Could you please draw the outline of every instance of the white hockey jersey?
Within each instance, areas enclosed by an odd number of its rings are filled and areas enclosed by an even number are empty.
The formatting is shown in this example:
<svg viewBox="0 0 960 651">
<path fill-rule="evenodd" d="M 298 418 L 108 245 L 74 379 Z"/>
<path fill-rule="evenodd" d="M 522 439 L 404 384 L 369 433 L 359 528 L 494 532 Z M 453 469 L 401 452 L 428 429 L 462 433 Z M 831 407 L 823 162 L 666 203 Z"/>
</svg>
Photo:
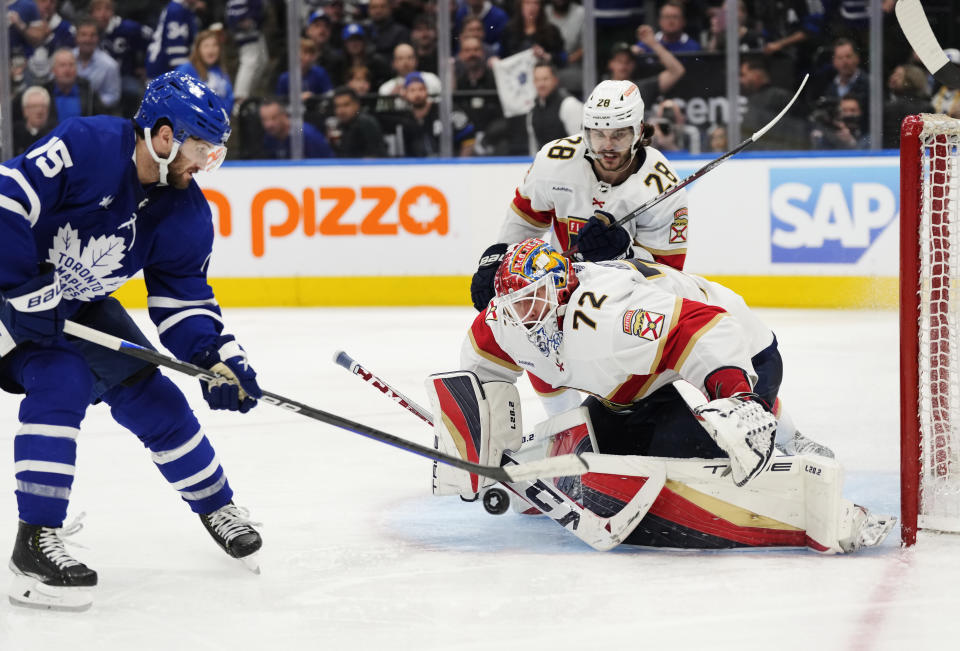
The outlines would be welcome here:
<svg viewBox="0 0 960 651">
<path fill-rule="evenodd" d="M 569 387 L 595 395 L 613 406 L 627 406 L 646 397 L 667 384 L 682 378 L 706 392 L 705 377 L 722 366 L 744 369 L 752 386 L 757 378 L 749 358 L 772 341 L 772 333 L 752 316 L 748 326 L 722 308 L 703 301 L 722 297 L 743 304 L 736 294 L 704 279 L 670 272 L 665 265 L 645 264 L 637 260 L 575 264 L 579 284 L 569 300 L 562 321 L 562 342 L 547 358 L 527 341 L 525 332 L 498 319 L 494 302 L 475 319 L 461 349 L 461 368 L 475 372 L 482 381 L 514 381 L 527 369 L 536 390 L 545 396 Z M 665 291 L 658 283 L 671 283 L 676 291 Z"/>
<path fill-rule="evenodd" d="M 542 237 L 552 225 L 559 249 L 566 250 L 574 244 L 580 229 L 596 210 L 602 210 L 620 219 L 648 200 L 674 186 L 679 180 L 676 172 L 661 152 L 651 147 L 643 147 L 638 154 L 642 159 L 640 168 L 623 182 L 615 186 L 599 181 L 588 158 L 582 136 L 573 136 L 548 142 L 539 152 L 516 191 L 497 241 L 511 243 L 531 237 Z M 688 223 L 686 190 L 680 190 L 651 209 L 623 225 L 634 240 L 636 256 L 645 257 L 644 249 L 653 261 L 664 263 L 679 269 L 683 268 L 687 247 Z"/>
</svg>

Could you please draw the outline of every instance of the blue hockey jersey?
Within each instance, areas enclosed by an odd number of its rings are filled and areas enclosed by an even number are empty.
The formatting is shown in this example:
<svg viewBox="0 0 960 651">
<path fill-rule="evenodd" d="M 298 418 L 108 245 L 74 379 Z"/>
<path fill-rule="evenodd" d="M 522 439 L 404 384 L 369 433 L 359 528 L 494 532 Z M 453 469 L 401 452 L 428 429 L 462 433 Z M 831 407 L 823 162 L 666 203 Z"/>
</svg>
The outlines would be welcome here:
<svg viewBox="0 0 960 651">
<path fill-rule="evenodd" d="M 153 34 L 153 40 L 147 48 L 146 72 L 149 78 L 154 78 L 188 61 L 192 45 L 198 30 L 198 21 L 196 15 L 184 4 L 184 0 L 172 0 L 162 12 Z"/>
<path fill-rule="evenodd" d="M 153 185 L 145 187 L 139 182 L 134 158 L 136 137 L 132 121 L 107 115 L 67 119 L 23 154 L 0 165 L 0 291 L 18 286 L 37 274 L 38 263 L 49 262 L 57 267 L 67 308 L 79 309 L 83 302 L 102 300 L 140 270 L 144 270 L 150 316 L 158 328 L 161 342 L 180 359 L 189 360 L 202 350 L 214 344 L 222 328 L 220 311 L 206 277 L 213 241 L 212 214 L 195 180 L 184 190 Z"/>
<path fill-rule="evenodd" d="M 153 32 L 151 27 L 114 15 L 101 36 L 100 46 L 120 64 L 122 76 L 134 76 L 138 66 L 143 64 L 147 49 L 152 40 Z"/>
</svg>

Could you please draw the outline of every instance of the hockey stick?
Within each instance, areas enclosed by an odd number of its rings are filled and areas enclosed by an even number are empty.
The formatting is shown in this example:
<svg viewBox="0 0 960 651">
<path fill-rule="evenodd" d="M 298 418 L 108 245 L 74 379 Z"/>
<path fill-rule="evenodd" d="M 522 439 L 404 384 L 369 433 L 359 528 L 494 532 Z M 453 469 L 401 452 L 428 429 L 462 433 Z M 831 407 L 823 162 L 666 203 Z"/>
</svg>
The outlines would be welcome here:
<svg viewBox="0 0 960 651">
<path fill-rule="evenodd" d="M 425 409 L 374 374 L 354 359 L 344 351 L 340 350 L 334 354 L 334 362 L 362 379 L 387 396 L 395 402 L 423 420 L 429 426 L 433 426 L 432 415 Z"/>
<path fill-rule="evenodd" d="M 382 431 L 264 390 L 261 400 L 267 403 L 393 446 L 435 461 L 502 482 L 518 481 L 546 477 L 578 475 L 588 471 L 588 466 L 579 456 L 570 454 L 511 467 L 487 466 L 466 461 Z M 192 364 L 178 360 L 153 350 L 68 320 L 64 328 L 64 333 L 148 362 L 174 370 L 207 382 L 223 377 Z"/>
<path fill-rule="evenodd" d="M 949 60 L 937 40 L 932 30 L 919 0 L 896 0 L 895 13 L 899 24 L 909 43 L 926 68 L 938 82 L 951 89 L 960 89 L 960 67 Z"/>
<path fill-rule="evenodd" d="M 616 220 L 610 227 L 620 226 L 642 214 L 704 175 L 761 138 L 784 116 L 793 105 L 807 83 L 808 73 L 803 79 L 795 94 L 784 108 L 768 123 L 738 145 L 705 165 L 672 187 L 645 202 L 622 218 Z M 575 244 L 562 254 L 568 257 L 577 251 L 577 245 Z"/>
<path fill-rule="evenodd" d="M 648 477 L 642 488 L 616 513 L 609 517 L 601 517 L 579 504 L 549 482 L 539 479 L 505 482 L 500 482 L 503 486 L 598 551 L 608 551 L 623 542 L 647 513 L 666 482 L 666 465 L 656 460 L 588 453 L 591 471 L 619 475 L 635 474 Z M 334 362 L 358 376 L 392 399 L 397 404 L 432 426 L 433 415 L 357 362 L 344 351 L 338 351 L 334 357 Z M 513 452 L 503 452 L 509 466 L 520 463 Z"/>
</svg>

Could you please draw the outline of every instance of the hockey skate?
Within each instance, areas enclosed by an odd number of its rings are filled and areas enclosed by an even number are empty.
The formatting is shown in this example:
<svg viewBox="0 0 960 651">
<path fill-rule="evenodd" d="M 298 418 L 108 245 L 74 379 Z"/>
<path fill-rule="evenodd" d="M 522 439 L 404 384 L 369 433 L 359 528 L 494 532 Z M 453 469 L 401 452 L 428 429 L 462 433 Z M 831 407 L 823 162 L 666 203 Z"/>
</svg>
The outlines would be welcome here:
<svg viewBox="0 0 960 651">
<path fill-rule="evenodd" d="M 209 514 L 201 514 L 200 518 L 208 532 L 215 541 L 228 555 L 241 561 L 245 566 L 256 574 L 260 573 L 257 551 L 262 547 L 262 538 L 254 527 L 261 524 L 248 520 L 249 512 L 244 508 L 238 507 L 232 502 Z"/>
<path fill-rule="evenodd" d="M 850 503 L 840 526 L 847 525 L 847 535 L 839 540 L 839 544 L 845 553 L 851 553 L 863 548 L 879 545 L 886 537 L 897 522 L 897 518 L 893 516 L 886 516 L 874 514 L 864 507 Z"/>
<path fill-rule="evenodd" d="M 784 443 L 776 442 L 776 448 L 781 454 L 792 456 L 806 454 L 819 456 L 834 459 L 835 455 L 831 449 L 811 439 L 806 437 L 798 431 L 795 431 L 793 437 Z"/>
<path fill-rule="evenodd" d="M 65 549 L 63 538 L 79 531 L 83 526 L 76 521 L 65 529 L 29 524 L 20 521 L 15 545 L 9 566 L 15 576 L 9 592 L 9 600 L 13 605 L 56 610 L 81 611 L 89 609 L 92 604 L 91 588 L 97 585 L 97 573 L 72 557 Z"/>
</svg>

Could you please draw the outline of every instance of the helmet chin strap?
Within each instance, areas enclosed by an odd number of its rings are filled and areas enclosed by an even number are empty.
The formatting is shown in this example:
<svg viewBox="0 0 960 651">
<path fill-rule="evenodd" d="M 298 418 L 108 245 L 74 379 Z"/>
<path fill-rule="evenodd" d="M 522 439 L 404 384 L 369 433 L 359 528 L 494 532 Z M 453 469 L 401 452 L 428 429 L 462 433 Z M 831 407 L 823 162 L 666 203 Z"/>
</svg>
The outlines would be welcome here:
<svg viewBox="0 0 960 651">
<path fill-rule="evenodd" d="M 174 139 L 173 145 L 169 154 L 166 158 L 162 158 L 157 154 L 152 145 L 151 128 L 144 126 L 144 138 L 147 149 L 153 160 L 158 163 L 159 169 L 159 186 L 167 186 L 167 176 L 169 163 L 173 161 L 177 154 L 181 144 Z"/>
</svg>

